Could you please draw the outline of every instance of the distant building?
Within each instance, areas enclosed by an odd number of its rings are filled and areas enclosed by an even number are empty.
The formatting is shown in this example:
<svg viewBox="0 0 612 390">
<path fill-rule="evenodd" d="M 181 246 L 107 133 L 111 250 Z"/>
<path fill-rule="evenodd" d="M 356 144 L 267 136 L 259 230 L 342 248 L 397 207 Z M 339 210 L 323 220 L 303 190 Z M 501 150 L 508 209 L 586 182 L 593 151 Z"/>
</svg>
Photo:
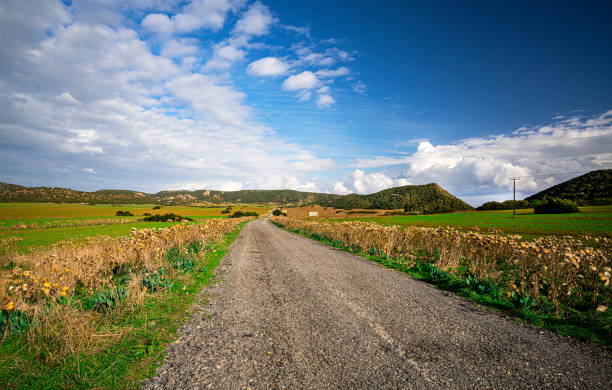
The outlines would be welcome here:
<svg viewBox="0 0 612 390">
<path fill-rule="evenodd" d="M 314 211 L 310 211 L 309 213 L 309 217 L 313 217 L 318 216 L 318 212 Z"/>
</svg>

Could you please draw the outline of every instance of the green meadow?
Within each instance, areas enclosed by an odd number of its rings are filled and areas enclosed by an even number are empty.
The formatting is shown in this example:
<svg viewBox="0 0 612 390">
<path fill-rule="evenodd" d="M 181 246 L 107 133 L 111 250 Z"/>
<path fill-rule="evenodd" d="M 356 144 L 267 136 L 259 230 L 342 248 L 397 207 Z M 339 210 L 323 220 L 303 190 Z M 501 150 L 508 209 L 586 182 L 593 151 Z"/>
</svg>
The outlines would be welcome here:
<svg viewBox="0 0 612 390">
<path fill-rule="evenodd" d="M 505 234 L 518 234 L 528 238 L 544 235 L 588 235 L 609 236 L 612 231 L 612 206 L 591 206 L 580 208 L 582 213 L 572 214 L 534 214 L 532 209 L 518 210 L 514 218 L 512 210 L 492 211 L 474 211 L 443 214 L 369 217 L 358 217 L 329 220 L 334 222 L 339 221 L 369 221 L 381 224 L 406 226 L 410 225 L 432 227 L 449 226 L 465 230 L 472 230 L 476 229 L 485 230 L 489 228 L 501 229 Z"/>
<path fill-rule="evenodd" d="M 223 217 L 229 215 L 221 213 L 224 207 L 180 206 L 162 206 L 158 209 L 154 209 L 155 205 L 94 205 L 74 203 L 0 203 L 0 239 L 13 236 L 21 239 L 17 245 L 18 252 L 22 253 L 48 247 L 60 241 L 73 240 L 82 241 L 88 237 L 99 236 L 103 235 L 113 237 L 129 235 L 133 228 L 139 229 L 152 228 L 164 228 L 174 223 L 168 222 L 145 222 L 141 221 L 144 214 L 161 214 L 172 213 L 198 220 Z M 264 215 L 269 208 L 256 206 L 244 205 L 232 207 L 232 211 L 254 211 Z M 132 212 L 133 217 L 115 216 L 119 210 Z M 19 229 L 13 227 L 21 224 L 26 226 Z M 96 220 L 103 220 L 101 225 Z"/>
</svg>

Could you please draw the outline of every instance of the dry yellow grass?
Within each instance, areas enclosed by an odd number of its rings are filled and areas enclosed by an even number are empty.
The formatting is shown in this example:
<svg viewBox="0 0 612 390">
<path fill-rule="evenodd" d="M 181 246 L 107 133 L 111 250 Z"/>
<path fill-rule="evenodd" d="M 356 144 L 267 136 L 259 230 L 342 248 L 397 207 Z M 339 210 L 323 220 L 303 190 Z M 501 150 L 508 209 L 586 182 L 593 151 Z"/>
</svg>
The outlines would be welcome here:
<svg viewBox="0 0 612 390">
<path fill-rule="evenodd" d="M 131 276 L 125 289 L 126 293 L 123 306 L 129 308 L 142 303 L 145 295 L 151 293 L 142 282 L 143 275 L 154 275 L 168 264 L 167 253 L 170 248 L 182 248 L 193 242 L 216 241 L 249 218 L 218 219 L 214 218 L 198 224 L 179 224 L 163 229 L 152 229 L 134 230 L 129 237 L 110 238 L 106 237 L 89 238 L 86 245 L 64 242 L 42 252 L 19 255 L 15 249 L 15 240 L 10 238 L 0 242 L 0 309 L 7 313 L 19 313 L 27 316 L 30 323 L 29 336 L 31 340 L 44 340 L 48 360 L 89 347 L 94 343 L 104 339 L 104 335 L 95 336 L 96 323 L 104 313 L 79 309 L 78 302 L 73 300 L 75 291 L 79 290 L 81 296 L 113 287 L 112 279 L 119 269 L 127 270 Z M 50 350 L 49 345 L 55 346 Z"/>
<path fill-rule="evenodd" d="M 517 292 L 535 299 L 548 299 L 558 310 L 562 304 L 570 306 L 586 299 L 594 306 L 598 306 L 600 311 L 606 311 L 610 300 L 610 288 L 612 243 L 606 237 L 562 237 L 550 236 L 538 238 L 529 242 L 521 242 L 519 236 L 502 236 L 499 231 L 491 231 L 487 233 L 467 232 L 449 228 L 441 228 L 384 226 L 367 222 L 356 222 L 329 223 L 291 218 L 276 217 L 274 220 L 288 227 L 318 234 L 332 240 L 341 240 L 346 246 L 358 247 L 366 251 L 371 250 L 389 257 L 410 260 L 419 249 L 431 254 L 437 253 L 433 264 L 441 269 L 455 272 L 464 265 L 470 273 L 481 279 L 488 279 L 507 287 L 507 293 Z"/>
</svg>

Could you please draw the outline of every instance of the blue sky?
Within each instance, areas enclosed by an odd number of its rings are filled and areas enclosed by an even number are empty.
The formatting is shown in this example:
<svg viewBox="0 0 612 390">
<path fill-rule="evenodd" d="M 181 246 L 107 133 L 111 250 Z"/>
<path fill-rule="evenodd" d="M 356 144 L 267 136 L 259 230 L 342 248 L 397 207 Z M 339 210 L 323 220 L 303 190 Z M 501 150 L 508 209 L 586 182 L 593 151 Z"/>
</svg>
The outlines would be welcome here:
<svg viewBox="0 0 612 390">
<path fill-rule="evenodd" d="M 519 196 L 525 196 L 589 170 L 612 168 L 612 8 L 607 2 L 572 3 L 556 2 L 366 2 L 205 0 L 183 1 L 140 0 L 42 1 L 2 2 L 0 13 L 0 181 L 20 184 L 69 187 L 84 190 L 119 188 L 154 192 L 165 189 L 292 189 L 340 193 L 369 193 L 393 186 L 436 182 L 473 205 L 511 197 L 511 176 L 520 176 Z"/>
</svg>

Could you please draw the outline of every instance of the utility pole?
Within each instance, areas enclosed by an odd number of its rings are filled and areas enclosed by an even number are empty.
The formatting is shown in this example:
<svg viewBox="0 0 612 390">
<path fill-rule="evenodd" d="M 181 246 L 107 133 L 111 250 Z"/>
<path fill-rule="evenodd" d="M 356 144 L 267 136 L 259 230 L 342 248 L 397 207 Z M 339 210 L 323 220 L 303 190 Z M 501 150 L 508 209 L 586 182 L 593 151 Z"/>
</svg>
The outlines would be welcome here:
<svg viewBox="0 0 612 390">
<path fill-rule="evenodd" d="M 520 177 L 514 177 L 509 179 L 513 181 L 513 218 L 515 218 L 516 212 L 516 181 L 520 180 Z"/>
</svg>

